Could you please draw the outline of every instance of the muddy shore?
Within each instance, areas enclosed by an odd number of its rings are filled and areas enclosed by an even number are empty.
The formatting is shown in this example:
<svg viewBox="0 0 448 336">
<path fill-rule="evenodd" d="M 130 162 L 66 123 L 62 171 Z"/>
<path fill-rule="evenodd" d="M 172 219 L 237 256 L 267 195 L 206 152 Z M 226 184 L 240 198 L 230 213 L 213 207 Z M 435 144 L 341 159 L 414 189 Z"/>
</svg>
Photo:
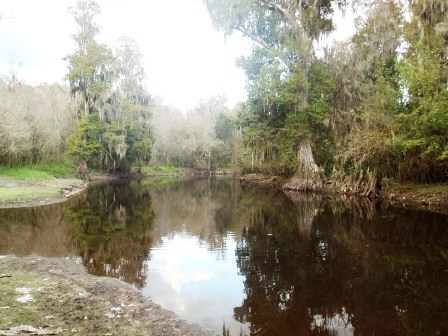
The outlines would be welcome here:
<svg viewBox="0 0 448 336">
<path fill-rule="evenodd" d="M 34 256 L 19 258 L 11 256 L 1 256 L 0 264 L 0 335 L 141 335 L 199 335 L 208 336 L 217 334 L 198 325 L 188 323 L 173 313 L 162 308 L 143 296 L 141 292 L 134 287 L 118 279 L 88 275 L 83 266 L 77 263 L 75 259 L 57 259 Z"/>
</svg>

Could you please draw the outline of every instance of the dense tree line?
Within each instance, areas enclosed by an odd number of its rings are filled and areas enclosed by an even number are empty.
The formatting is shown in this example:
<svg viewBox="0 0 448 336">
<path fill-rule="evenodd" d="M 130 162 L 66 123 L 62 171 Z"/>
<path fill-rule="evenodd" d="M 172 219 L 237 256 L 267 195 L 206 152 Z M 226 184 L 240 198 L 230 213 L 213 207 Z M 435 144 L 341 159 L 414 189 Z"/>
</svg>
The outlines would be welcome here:
<svg viewBox="0 0 448 336">
<path fill-rule="evenodd" d="M 223 97 L 212 97 L 185 114 L 150 96 L 145 86 L 145 73 L 142 63 L 143 56 L 133 38 L 121 38 L 113 48 L 96 41 L 99 30 L 94 20 L 101 12 L 94 0 L 77 0 L 69 10 L 77 25 L 74 33 L 75 51 L 67 56 L 69 88 L 59 85 L 31 86 L 20 82 L 14 74 L 0 78 L 2 124 L 0 128 L 0 159 L 2 164 L 16 165 L 37 163 L 43 160 L 60 160 L 66 152 L 74 159 L 106 170 L 125 172 L 133 165 L 157 164 L 209 169 L 238 166 L 245 172 L 263 172 L 293 176 L 287 187 L 296 190 L 320 190 L 330 180 L 343 176 L 365 176 L 366 172 L 386 181 L 446 182 L 448 178 L 448 113 L 447 72 L 448 10 L 442 1 L 406 0 L 204 0 L 215 26 L 227 34 L 237 31 L 254 41 L 251 55 L 237 60 L 247 77 L 248 100 L 236 112 L 228 109 Z M 348 41 L 336 42 L 317 55 L 316 51 L 321 39 L 334 30 L 333 14 L 336 8 L 347 10 L 350 6 L 361 14 L 356 20 L 356 32 Z"/>
<path fill-rule="evenodd" d="M 69 160 L 80 163 L 81 174 L 84 178 L 87 166 L 115 172 L 128 172 L 131 166 L 148 164 L 152 158 L 153 165 L 170 165 L 206 169 L 226 168 L 236 164 L 237 134 L 235 117 L 225 105 L 225 97 L 212 97 L 200 103 L 197 107 L 186 113 L 164 105 L 161 100 L 150 96 L 145 86 L 146 76 L 143 66 L 143 56 L 133 38 L 121 37 L 114 48 L 96 41 L 100 30 L 95 20 L 102 10 L 94 0 L 78 0 L 68 9 L 76 24 L 76 30 L 72 36 L 75 43 L 75 51 L 65 57 L 68 67 L 66 78 L 68 85 L 29 85 L 19 82 L 16 73 L 0 78 L 0 92 L 4 98 L 0 103 L 0 114 L 5 120 L 0 129 L 1 163 L 12 165 L 37 164 L 41 161 Z"/>
<path fill-rule="evenodd" d="M 448 11 L 444 2 L 424 0 L 405 1 L 393 0 L 347 1 L 245 0 L 204 0 L 216 28 L 230 34 L 237 31 L 254 41 L 252 53 L 238 62 L 247 75 L 248 99 L 239 113 L 239 121 L 243 130 L 242 147 L 239 158 L 243 171 L 259 171 L 294 176 L 287 187 L 300 190 L 321 189 L 326 178 L 332 174 L 348 175 L 361 171 L 374 171 L 379 178 L 427 182 L 446 181 L 448 177 L 448 131 L 446 53 L 448 30 L 446 26 Z M 357 32 L 350 40 L 338 43 L 326 48 L 323 57 L 315 52 L 321 38 L 333 30 L 333 13 L 336 7 L 345 11 L 350 6 L 362 14 L 356 21 Z"/>
<path fill-rule="evenodd" d="M 77 25 L 73 38 L 76 47 L 74 52 L 66 57 L 69 70 L 66 76 L 69 86 L 61 85 L 28 85 L 19 81 L 17 71 L 0 78 L 0 114 L 4 121 L 0 129 L 0 163 L 14 165 L 34 164 L 44 161 L 62 161 L 69 157 L 74 161 L 79 161 L 89 165 L 112 171 L 128 171 L 132 164 L 141 165 L 150 162 L 152 139 L 150 128 L 150 118 L 151 98 L 145 87 L 145 74 L 142 64 L 142 56 L 136 43 L 132 38 L 124 37 L 119 39 L 117 46 L 111 48 L 95 41 L 100 28 L 95 24 L 95 18 L 101 12 L 98 4 L 92 0 L 77 0 L 69 10 Z"/>
<path fill-rule="evenodd" d="M 70 101 L 68 87 L 56 84 L 49 85 L 43 84 L 32 86 L 20 81 L 17 74 L 11 74 L 0 78 L 0 116 L 1 120 L 0 129 L 0 164 L 9 166 L 37 164 L 44 160 L 62 160 L 66 147 L 65 139 L 75 126 L 76 121 L 73 114 L 75 107 Z"/>
<path fill-rule="evenodd" d="M 154 104 L 152 123 L 154 138 L 152 164 L 168 165 L 193 168 L 203 170 L 214 170 L 222 168 L 235 168 L 236 164 L 238 145 L 239 140 L 235 114 L 225 105 L 225 98 L 221 96 L 216 96 L 203 101 L 184 115 L 182 111 L 166 106 L 160 101 L 156 100 Z"/>
</svg>

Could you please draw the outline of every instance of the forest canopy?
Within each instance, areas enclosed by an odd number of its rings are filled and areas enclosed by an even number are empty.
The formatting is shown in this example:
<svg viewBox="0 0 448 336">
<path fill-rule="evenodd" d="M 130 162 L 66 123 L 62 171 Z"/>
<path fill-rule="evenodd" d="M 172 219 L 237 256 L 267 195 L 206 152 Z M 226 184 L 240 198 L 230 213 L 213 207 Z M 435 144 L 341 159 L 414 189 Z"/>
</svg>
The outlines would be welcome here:
<svg viewBox="0 0 448 336">
<path fill-rule="evenodd" d="M 447 22 L 448 8 L 444 1 L 415 0 L 411 1 L 389 0 L 352 1 L 240 0 L 204 0 L 216 28 L 227 34 L 241 33 L 254 42 L 251 55 L 240 59 L 239 64 L 246 73 L 249 98 L 239 113 L 239 121 L 242 127 L 242 148 L 239 159 L 243 172 L 256 171 L 274 174 L 294 175 L 291 189 L 320 189 L 325 178 L 335 172 L 351 175 L 356 171 L 374 171 L 379 178 L 421 182 L 446 182 L 448 178 L 448 160 L 447 59 L 448 35 Z M 356 32 L 348 41 L 337 42 L 325 49 L 323 55 L 316 54 L 316 47 L 322 38 L 334 29 L 333 14 L 335 10 L 348 10 L 350 7 L 357 11 Z"/>
</svg>

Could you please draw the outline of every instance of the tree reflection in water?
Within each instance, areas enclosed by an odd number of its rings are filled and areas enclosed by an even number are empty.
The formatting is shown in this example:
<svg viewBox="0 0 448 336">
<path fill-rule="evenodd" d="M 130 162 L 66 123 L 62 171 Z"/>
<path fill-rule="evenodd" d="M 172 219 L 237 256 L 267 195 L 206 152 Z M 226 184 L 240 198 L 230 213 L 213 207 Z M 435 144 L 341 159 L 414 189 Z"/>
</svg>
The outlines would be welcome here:
<svg viewBox="0 0 448 336">
<path fill-rule="evenodd" d="M 0 210 L 0 254 L 26 255 L 34 253 L 45 256 L 80 256 L 90 273 L 117 277 L 145 290 L 149 283 L 154 287 L 155 279 L 146 279 L 156 263 L 156 254 L 165 258 L 163 244 L 173 247 L 182 258 L 180 271 L 194 273 L 198 266 L 198 254 L 204 265 L 199 265 L 209 273 L 214 269 L 218 275 L 212 278 L 219 282 L 198 282 L 193 297 L 208 303 L 184 302 L 190 315 L 206 313 L 209 320 L 216 319 L 212 327 L 224 333 L 262 335 L 448 335 L 446 320 L 448 313 L 448 216 L 423 212 L 392 208 L 365 200 L 319 195 L 285 194 L 279 190 L 241 187 L 236 179 L 180 179 L 152 180 L 97 186 L 66 203 L 36 208 Z M 224 325 L 221 311 L 225 300 L 230 303 L 226 307 Z M 194 246 L 194 259 L 183 261 Z M 190 244 L 176 245 L 179 240 Z M 159 294 L 162 288 L 151 288 Z M 216 311 L 209 307 L 216 302 Z M 172 264 L 167 271 L 173 272 Z"/>
<path fill-rule="evenodd" d="M 33 254 L 50 257 L 71 256 L 78 256 L 78 250 L 77 243 L 72 230 L 68 224 L 65 215 L 66 210 L 75 204 L 75 200 L 70 198 L 67 202 L 38 207 L 19 208 L 7 209 L 0 209 L 0 255 L 5 254 L 14 254 L 18 256 L 23 256 Z"/>
<path fill-rule="evenodd" d="M 289 194 L 291 201 L 282 200 L 268 191 L 258 192 L 252 190 L 243 193 L 241 204 L 245 205 L 250 213 L 248 224 L 243 230 L 243 236 L 236 253 L 238 267 L 246 278 L 245 285 L 246 298 L 241 306 L 234 309 L 234 318 L 242 323 L 249 323 L 251 335 L 438 335 L 447 333 L 446 318 L 448 314 L 448 287 L 446 271 L 448 266 L 446 216 L 393 209 L 378 211 L 378 204 L 350 199 L 337 201 L 325 199 L 318 195 Z"/>
<path fill-rule="evenodd" d="M 153 239 L 151 230 L 154 214 L 149 193 L 138 183 L 128 183 L 124 182 L 97 186 L 93 188 L 83 197 L 78 200 L 78 204 L 68 210 L 67 215 L 74 228 L 82 259 L 89 272 L 96 275 L 116 277 L 134 285 L 138 288 L 142 288 L 146 284 L 147 262 L 150 249 L 153 243 Z"/>
</svg>

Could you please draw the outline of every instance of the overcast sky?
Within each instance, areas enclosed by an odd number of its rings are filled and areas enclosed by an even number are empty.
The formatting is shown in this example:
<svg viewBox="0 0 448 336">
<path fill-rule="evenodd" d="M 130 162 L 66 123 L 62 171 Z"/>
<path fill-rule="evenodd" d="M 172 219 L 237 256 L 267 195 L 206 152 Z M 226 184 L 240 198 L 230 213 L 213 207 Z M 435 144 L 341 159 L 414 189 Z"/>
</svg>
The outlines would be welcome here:
<svg viewBox="0 0 448 336">
<path fill-rule="evenodd" d="M 112 46 L 116 44 L 118 37 L 125 36 L 133 37 L 137 42 L 144 56 L 144 66 L 147 72 L 147 85 L 151 94 L 161 97 L 168 104 L 186 110 L 193 108 L 199 101 L 213 95 L 224 94 L 228 99 L 229 107 L 245 98 L 245 80 L 243 72 L 234 65 L 237 57 L 250 52 L 251 44 L 249 40 L 238 35 L 233 35 L 224 42 L 223 34 L 213 30 L 208 14 L 201 0 L 96 0 L 102 11 L 96 21 L 100 27 L 99 42 Z M 8 74 L 12 64 L 21 63 L 20 76 L 29 83 L 51 82 L 61 82 L 67 71 L 67 65 L 63 58 L 74 51 L 74 43 L 71 36 L 75 29 L 74 19 L 68 14 L 68 7 L 73 6 L 76 0 L 0 0 L 0 75 Z M 340 38 L 348 36 L 353 30 L 353 15 L 335 19 L 339 23 L 338 32 L 332 35 Z"/>
<path fill-rule="evenodd" d="M 96 21 L 100 26 L 99 42 L 114 46 L 119 36 L 134 37 L 144 55 L 144 65 L 147 72 L 147 87 L 152 94 L 162 97 L 167 104 L 186 110 L 195 106 L 201 98 L 206 98 L 212 95 L 224 94 L 231 105 L 245 98 L 245 81 L 243 72 L 234 65 L 237 57 L 250 52 L 250 41 L 235 35 L 224 42 L 223 34 L 213 30 L 206 10 L 200 0 L 96 0 L 102 11 Z M 1 18 L 0 23 L 0 75 L 9 73 L 11 64 L 22 63 L 20 77 L 30 83 L 49 82 L 61 82 L 67 71 L 67 66 L 62 58 L 75 50 L 71 35 L 75 29 L 74 19 L 68 14 L 67 8 L 74 4 L 74 0 L 1 0 L 0 7 Z"/>
</svg>

